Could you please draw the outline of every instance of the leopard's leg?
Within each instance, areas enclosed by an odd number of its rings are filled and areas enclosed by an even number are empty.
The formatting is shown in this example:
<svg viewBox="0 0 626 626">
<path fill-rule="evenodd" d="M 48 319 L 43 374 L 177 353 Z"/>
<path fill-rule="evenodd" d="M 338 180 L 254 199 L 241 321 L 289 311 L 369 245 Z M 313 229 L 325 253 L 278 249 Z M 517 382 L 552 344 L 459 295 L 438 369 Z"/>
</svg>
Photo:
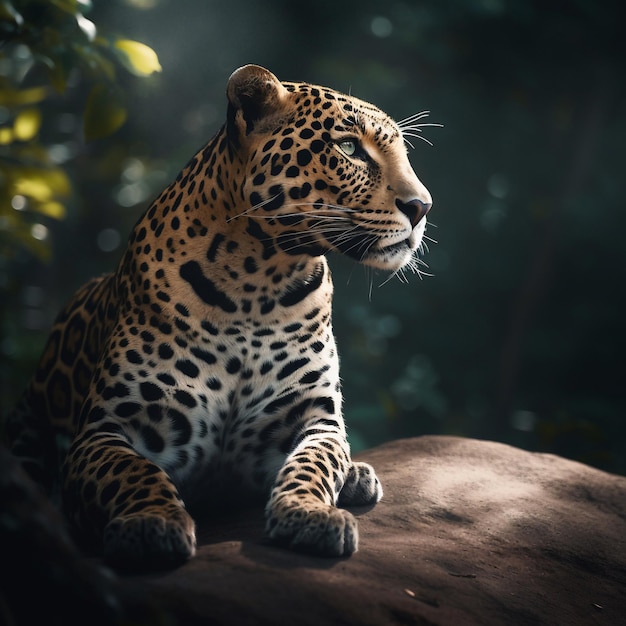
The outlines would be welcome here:
<svg viewBox="0 0 626 626">
<path fill-rule="evenodd" d="M 346 477 L 350 472 L 351 464 L 348 445 L 343 432 L 320 432 L 313 419 L 310 429 L 301 435 L 301 441 L 288 457 L 277 475 L 266 510 L 266 532 L 271 540 L 295 549 L 326 556 L 339 556 L 350 555 L 358 549 L 358 532 L 356 520 L 352 514 L 335 506 Z"/>
<path fill-rule="evenodd" d="M 372 466 L 366 463 L 360 462 L 354 462 L 350 467 L 338 499 L 339 506 L 362 506 L 374 504 L 380 501 L 383 496 L 383 491 L 379 480 Z"/>
<path fill-rule="evenodd" d="M 116 568 L 134 570 L 174 567 L 195 554 L 195 525 L 169 476 L 159 467 L 136 451 L 116 423 L 100 423 L 97 428 L 87 429 L 74 441 L 67 455 L 64 471 L 64 505 L 71 518 L 76 521 L 81 529 L 90 531 L 103 539 L 104 558 Z"/>
</svg>

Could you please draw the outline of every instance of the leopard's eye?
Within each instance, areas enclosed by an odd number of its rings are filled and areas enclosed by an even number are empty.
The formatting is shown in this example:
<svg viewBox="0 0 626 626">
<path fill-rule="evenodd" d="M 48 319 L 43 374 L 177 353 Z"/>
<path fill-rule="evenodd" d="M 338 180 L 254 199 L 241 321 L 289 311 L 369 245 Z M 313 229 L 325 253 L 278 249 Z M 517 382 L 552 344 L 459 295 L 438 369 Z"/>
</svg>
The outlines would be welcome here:
<svg viewBox="0 0 626 626">
<path fill-rule="evenodd" d="M 352 156 L 356 153 L 357 149 L 357 145 L 356 141 L 352 140 L 346 140 L 339 142 L 338 147 L 348 156 Z"/>
</svg>

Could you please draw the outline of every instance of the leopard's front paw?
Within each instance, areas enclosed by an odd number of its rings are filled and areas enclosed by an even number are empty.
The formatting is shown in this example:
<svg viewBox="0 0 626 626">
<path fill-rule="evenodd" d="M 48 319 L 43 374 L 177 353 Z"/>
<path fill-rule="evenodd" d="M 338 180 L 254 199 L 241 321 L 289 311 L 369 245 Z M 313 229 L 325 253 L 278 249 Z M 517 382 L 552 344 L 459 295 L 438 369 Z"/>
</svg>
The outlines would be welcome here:
<svg viewBox="0 0 626 626">
<path fill-rule="evenodd" d="M 104 557 L 115 569 L 135 571 L 172 568 L 181 564 L 195 554 L 196 547 L 195 526 L 193 519 L 185 510 L 181 509 L 174 515 L 165 516 L 158 513 L 140 513 L 116 517 L 107 524 L 104 531 Z"/>
<path fill-rule="evenodd" d="M 266 530 L 270 540 L 278 544 L 287 546 L 295 550 L 306 552 L 322 556 L 336 557 L 352 555 L 358 548 L 358 532 L 357 523 L 353 515 L 347 511 L 331 506 L 319 505 L 314 508 L 307 508 L 300 502 L 290 503 L 283 501 L 274 502 L 268 512 Z"/>
<path fill-rule="evenodd" d="M 372 466 L 366 463 L 360 462 L 355 462 L 350 467 L 347 474 L 345 482 L 339 495 L 338 502 L 341 506 L 361 506 L 378 503 L 382 498 L 383 494 L 382 487 Z"/>
</svg>

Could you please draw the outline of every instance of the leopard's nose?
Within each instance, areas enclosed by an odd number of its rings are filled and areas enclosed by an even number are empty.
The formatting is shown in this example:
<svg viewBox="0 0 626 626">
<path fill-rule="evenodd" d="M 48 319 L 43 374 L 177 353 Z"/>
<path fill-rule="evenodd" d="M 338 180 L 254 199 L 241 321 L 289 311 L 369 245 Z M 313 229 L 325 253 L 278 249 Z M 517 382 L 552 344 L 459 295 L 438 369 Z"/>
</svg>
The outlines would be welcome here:
<svg viewBox="0 0 626 626">
<path fill-rule="evenodd" d="M 397 198 L 395 203 L 398 209 L 407 216 L 413 228 L 427 215 L 431 208 L 432 204 L 431 202 L 425 202 L 417 198 L 407 202 L 403 202 Z"/>
</svg>

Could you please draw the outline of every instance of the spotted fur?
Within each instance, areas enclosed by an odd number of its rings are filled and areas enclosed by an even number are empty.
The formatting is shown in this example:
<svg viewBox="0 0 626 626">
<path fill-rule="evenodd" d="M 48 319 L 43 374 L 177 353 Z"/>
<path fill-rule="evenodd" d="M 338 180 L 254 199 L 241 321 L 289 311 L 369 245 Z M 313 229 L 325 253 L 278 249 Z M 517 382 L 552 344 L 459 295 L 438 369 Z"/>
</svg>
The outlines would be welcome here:
<svg viewBox="0 0 626 626">
<path fill-rule="evenodd" d="M 351 461 L 342 414 L 338 359 L 331 324 L 332 283 L 324 254 L 333 250 L 376 268 L 397 271 L 415 261 L 432 199 L 409 165 L 400 127 L 374 106 L 324 87 L 278 81 L 272 73 L 257 66 L 245 66 L 232 74 L 227 87 L 227 123 L 191 161 L 137 222 L 117 271 L 83 285 L 57 319 L 33 379 L 6 426 L 14 449 L 34 478 L 50 488 L 58 455 L 62 466 L 62 494 L 65 510 L 82 531 L 97 538 L 110 562 L 122 568 L 157 568 L 177 565 L 195 553 L 195 526 L 187 507 L 209 505 L 220 488 L 232 494 L 266 494 L 267 536 L 277 543 L 323 555 L 349 555 L 357 549 L 358 535 L 354 516 L 337 505 L 369 504 L 381 499 L 382 489 L 371 466 Z"/>
</svg>

